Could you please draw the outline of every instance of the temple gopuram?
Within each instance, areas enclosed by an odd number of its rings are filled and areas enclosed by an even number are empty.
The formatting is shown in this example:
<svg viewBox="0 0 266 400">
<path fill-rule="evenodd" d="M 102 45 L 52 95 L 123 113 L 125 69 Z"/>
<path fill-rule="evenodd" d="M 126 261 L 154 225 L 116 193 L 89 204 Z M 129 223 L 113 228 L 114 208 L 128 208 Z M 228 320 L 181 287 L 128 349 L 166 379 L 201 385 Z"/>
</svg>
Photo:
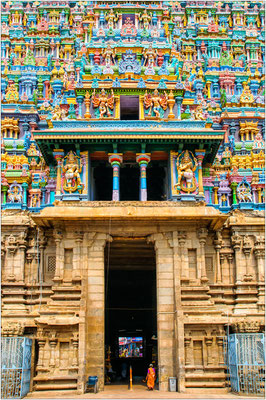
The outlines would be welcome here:
<svg viewBox="0 0 266 400">
<path fill-rule="evenodd" d="M 169 378 L 176 378 L 177 392 L 223 394 L 230 391 L 258 394 L 264 389 L 262 353 L 265 305 L 264 251 L 265 163 L 265 64 L 264 29 L 265 5 L 263 1 L 163 0 L 83 0 L 1 1 L 2 40 L 1 45 L 1 121 L 2 283 L 2 338 L 4 342 L 4 397 L 12 397 L 11 382 L 18 378 L 21 393 L 64 390 L 69 393 L 84 394 L 89 376 L 97 376 L 99 391 L 110 385 L 127 385 L 131 369 L 134 383 L 141 385 L 151 362 L 155 368 L 157 378 L 156 389 L 169 391 Z M 16 352 L 10 348 L 11 340 L 23 340 L 23 351 L 28 351 L 28 366 L 21 367 L 23 379 L 11 360 Z M 255 356 L 233 364 L 231 347 L 247 337 L 243 350 Z M 239 375 L 234 376 L 232 365 L 239 365 Z"/>
</svg>

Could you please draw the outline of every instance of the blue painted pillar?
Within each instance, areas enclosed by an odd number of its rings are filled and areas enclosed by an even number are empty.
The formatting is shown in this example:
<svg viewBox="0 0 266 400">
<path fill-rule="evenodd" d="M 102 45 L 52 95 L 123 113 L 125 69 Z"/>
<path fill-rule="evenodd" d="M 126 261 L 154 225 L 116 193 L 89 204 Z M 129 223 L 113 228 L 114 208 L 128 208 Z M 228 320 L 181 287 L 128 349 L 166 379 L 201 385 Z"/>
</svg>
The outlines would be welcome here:
<svg viewBox="0 0 266 400">
<path fill-rule="evenodd" d="M 45 188 L 41 188 L 42 196 L 41 205 L 44 206 L 45 206 L 45 197 L 46 189 Z"/>
<path fill-rule="evenodd" d="M 109 155 L 109 161 L 112 166 L 113 170 L 113 183 L 112 200 L 115 201 L 119 201 L 120 199 L 120 166 L 123 161 L 123 159 L 122 154 L 114 153 L 110 154 Z"/>
<path fill-rule="evenodd" d="M 147 166 L 150 161 L 150 154 L 144 153 L 140 153 L 142 154 L 137 154 L 136 159 L 137 162 L 140 166 L 140 201 L 147 201 L 147 187 L 146 170 Z"/>
<path fill-rule="evenodd" d="M 78 105 L 78 118 L 81 119 L 82 117 L 82 105 L 84 96 L 80 95 L 79 94 L 76 98 Z"/>
<path fill-rule="evenodd" d="M 177 107 L 177 119 L 180 120 L 181 120 L 181 106 L 183 99 L 183 97 L 176 97 Z"/>
<path fill-rule="evenodd" d="M 27 191 L 28 185 L 25 181 L 22 185 L 23 191 L 23 205 L 22 203 L 23 208 L 26 208 L 27 206 Z"/>
</svg>

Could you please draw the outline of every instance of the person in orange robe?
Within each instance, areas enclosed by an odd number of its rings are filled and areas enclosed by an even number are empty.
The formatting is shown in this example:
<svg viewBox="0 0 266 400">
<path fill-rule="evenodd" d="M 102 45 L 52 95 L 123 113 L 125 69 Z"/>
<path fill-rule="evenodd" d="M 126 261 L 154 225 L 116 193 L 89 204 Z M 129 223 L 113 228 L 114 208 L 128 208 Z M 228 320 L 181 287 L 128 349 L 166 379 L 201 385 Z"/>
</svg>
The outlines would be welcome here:
<svg viewBox="0 0 266 400">
<path fill-rule="evenodd" d="M 148 390 L 152 390 L 154 389 L 155 381 L 155 369 L 153 368 L 153 364 L 150 364 L 148 370 L 146 380 L 147 380 L 147 384 Z"/>
</svg>

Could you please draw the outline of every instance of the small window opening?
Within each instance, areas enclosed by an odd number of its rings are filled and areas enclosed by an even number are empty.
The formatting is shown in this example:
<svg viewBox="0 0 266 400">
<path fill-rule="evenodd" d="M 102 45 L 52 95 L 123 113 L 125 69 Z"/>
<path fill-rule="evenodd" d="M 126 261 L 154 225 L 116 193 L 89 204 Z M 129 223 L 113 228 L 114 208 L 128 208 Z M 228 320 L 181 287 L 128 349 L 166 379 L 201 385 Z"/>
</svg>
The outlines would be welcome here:
<svg viewBox="0 0 266 400">
<path fill-rule="evenodd" d="M 122 17 L 122 24 L 124 24 L 127 18 L 131 18 L 130 19 L 133 23 L 134 25 L 135 23 L 135 14 L 123 14 Z"/>
<path fill-rule="evenodd" d="M 133 96 L 121 95 L 120 98 L 120 119 L 123 120 L 139 120 L 139 96 Z"/>
</svg>

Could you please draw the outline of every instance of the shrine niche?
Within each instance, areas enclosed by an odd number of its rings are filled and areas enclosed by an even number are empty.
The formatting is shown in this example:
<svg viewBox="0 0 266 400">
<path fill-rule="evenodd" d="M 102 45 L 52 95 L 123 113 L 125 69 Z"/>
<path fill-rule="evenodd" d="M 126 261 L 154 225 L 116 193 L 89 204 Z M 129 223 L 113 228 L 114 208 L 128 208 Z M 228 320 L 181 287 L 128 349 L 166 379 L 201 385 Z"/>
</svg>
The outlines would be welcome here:
<svg viewBox="0 0 266 400">
<path fill-rule="evenodd" d="M 199 193 L 199 182 L 198 184 L 199 176 L 199 170 L 198 166 L 199 162 L 192 152 L 188 150 L 186 150 L 180 153 L 171 152 L 171 170 L 172 192 L 173 196 L 184 196 L 181 198 L 190 198 L 196 199 Z"/>
</svg>

